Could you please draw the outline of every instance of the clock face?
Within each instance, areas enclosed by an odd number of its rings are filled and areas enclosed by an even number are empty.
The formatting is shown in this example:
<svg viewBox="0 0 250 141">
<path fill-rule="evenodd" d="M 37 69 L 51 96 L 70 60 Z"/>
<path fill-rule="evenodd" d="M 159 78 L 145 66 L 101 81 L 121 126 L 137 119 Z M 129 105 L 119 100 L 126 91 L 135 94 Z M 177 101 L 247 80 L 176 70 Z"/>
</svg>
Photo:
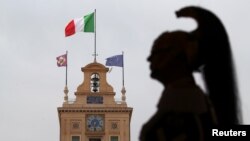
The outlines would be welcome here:
<svg viewBox="0 0 250 141">
<path fill-rule="evenodd" d="M 104 127 L 104 125 L 103 116 L 99 115 L 89 115 L 87 118 L 87 127 L 88 131 L 103 131 Z"/>
</svg>

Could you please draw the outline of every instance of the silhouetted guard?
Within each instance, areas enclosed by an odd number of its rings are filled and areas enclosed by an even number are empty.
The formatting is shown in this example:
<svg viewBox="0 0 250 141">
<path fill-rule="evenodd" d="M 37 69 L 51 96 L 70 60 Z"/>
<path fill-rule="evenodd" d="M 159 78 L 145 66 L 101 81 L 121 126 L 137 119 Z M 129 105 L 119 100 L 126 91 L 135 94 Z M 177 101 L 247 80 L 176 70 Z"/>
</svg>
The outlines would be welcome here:
<svg viewBox="0 0 250 141">
<path fill-rule="evenodd" d="M 140 141 L 205 141 L 210 140 L 211 132 L 214 127 L 226 126 L 232 126 L 240 123 L 240 113 L 238 104 L 238 94 L 236 82 L 234 75 L 234 69 L 232 56 L 229 42 L 226 31 L 221 21 L 211 12 L 200 7 L 188 6 L 176 12 L 177 17 L 190 17 L 195 19 L 198 23 L 198 28 L 191 32 L 179 31 L 165 32 L 158 37 L 155 41 L 152 48 L 151 55 L 147 58 L 150 63 L 151 77 L 161 82 L 165 88 L 159 101 L 157 111 L 147 123 L 142 128 L 140 136 Z M 203 91 L 196 84 L 192 74 L 194 72 L 198 72 L 202 74 L 208 95 L 205 95 Z"/>
</svg>

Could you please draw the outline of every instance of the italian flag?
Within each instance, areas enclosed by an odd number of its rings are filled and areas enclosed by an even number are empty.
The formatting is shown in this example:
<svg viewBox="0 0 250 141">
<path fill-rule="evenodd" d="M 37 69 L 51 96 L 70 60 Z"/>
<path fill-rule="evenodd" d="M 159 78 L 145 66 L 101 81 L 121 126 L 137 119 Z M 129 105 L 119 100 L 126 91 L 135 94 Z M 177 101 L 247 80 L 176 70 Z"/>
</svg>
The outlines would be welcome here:
<svg viewBox="0 0 250 141">
<path fill-rule="evenodd" d="M 69 22 L 65 29 L 65 37 L 70 36 L 76 33 L 77 32 L 93 32 L 95 31 L 94 26 L 94 12 L 92 13 L 87 15 L 83 17 L 74 19 Z"/>
</svg>

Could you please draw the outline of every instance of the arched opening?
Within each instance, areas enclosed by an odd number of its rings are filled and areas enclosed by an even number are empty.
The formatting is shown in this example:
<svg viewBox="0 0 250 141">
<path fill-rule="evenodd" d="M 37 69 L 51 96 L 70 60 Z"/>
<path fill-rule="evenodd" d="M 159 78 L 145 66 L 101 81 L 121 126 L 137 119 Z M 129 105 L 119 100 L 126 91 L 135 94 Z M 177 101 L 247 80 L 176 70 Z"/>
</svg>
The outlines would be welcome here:
<svg viewBox="0 0 250 141">
<path fill-rule="evenodd" d="M 100 77 L 98 73 L 93 73 L 91 76 L 91 92 L 99 92 L 100 84 Z"/>
</svg>

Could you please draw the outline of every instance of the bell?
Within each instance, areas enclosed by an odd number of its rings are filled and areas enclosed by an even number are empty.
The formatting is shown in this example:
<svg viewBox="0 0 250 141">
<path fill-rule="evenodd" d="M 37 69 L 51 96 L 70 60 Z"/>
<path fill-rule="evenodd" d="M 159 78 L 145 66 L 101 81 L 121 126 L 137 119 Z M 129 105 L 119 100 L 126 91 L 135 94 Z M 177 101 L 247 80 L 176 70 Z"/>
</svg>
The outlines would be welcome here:
<svg viewBox="0 0 250 141">
<path fill-rule="evenodd" d="M 99 81 L 99 77 L 98 79 L 96 76 L 90 80 L 94 81 Z"/>
<path fill-rule="evenodd" d="M 92 85 L 92 87 L 98 87 L 99 86 L 97 82 L 93 82 Z"/>
<path fill-rule="evenodd" d="M 92 90 L 93 92 L 97 92 L 98 90 L 95 86 Z"/>
</svg>

